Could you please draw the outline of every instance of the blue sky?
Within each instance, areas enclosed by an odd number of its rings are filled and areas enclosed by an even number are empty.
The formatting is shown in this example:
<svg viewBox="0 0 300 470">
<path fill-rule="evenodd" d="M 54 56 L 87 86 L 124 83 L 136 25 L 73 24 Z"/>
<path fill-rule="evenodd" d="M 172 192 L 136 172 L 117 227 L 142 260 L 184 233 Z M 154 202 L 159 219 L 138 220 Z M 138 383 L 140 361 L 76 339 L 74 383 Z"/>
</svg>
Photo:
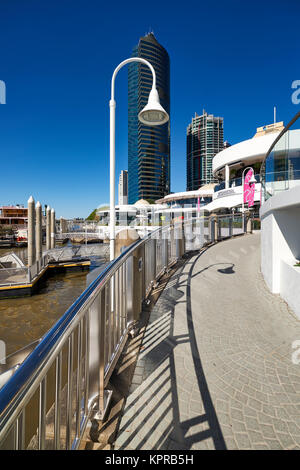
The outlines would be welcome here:
<svg viewBox="0 0 300 470">
<path fill-rule="evenodd" d="M 191 0 L 187 3 L 164 0 L 147 2 L 129 1 L 106 2 L 90 0 L 0 0 L 0 80 L 5 81 L 7 89 L 7 103 L 0 106 L 0 155 L 1 161 L 0 204 L 26 203 L 30 195 L 56 209 L 57 216 L 74 217 L 86 217 L 96 206 L 109 201 L 109 115 L 110 81 L 113 70 L 120 62 L 130 56 L 133 47 L 146 32 L 153 30 L 158 40 L 169 52 L 171 63 L 171 190 L 175 192 L 186 189 L 186 128 L 195 112 L 200 113 L 204 110 L 224 118 L 224 138 L 232 144 L 251 137 L 258 126 L 271 123 L 273 119 L 273 106 L 277 105 L 277 118 L 287 123 L 300 108 L 291 102 L 291 82 L 300 78 L 299 61 L 299 2 L 290 0 L 256 1 L 224 1 L 204 2 Z M 117 115 L 116 126 L 116 182 L 120 171 L 127 168 L 127 71 L 125 67 L 118 75 L 116 86 Z"/>
</svg>

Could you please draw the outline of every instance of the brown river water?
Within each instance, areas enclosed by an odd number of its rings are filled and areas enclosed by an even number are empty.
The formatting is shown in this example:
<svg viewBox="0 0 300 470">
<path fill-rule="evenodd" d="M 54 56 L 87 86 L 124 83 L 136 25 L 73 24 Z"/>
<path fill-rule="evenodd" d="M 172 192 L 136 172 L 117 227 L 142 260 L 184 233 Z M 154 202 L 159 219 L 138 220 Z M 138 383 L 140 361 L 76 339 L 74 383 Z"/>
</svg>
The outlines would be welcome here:
<svg viewBox="0 0 300 470">
<path fill-rule="evenodd" d="M 4 341 L 6 345 L 6 355 L 9 355 L 43 336 L 56 322 L 64 313 L 67 309 L 78 297 L 83 292 L 86 287 L 88 271 L 76 271 L 64 273 L 52 274 L 43 280 L 37 293 L 31 296 L 22 298 L 0 299 L 0 340 Z M 14 251 L 17 255 L 19 250 L 15 248 L 11 250 L 7 249 L 0 249 L 0 257 L 10 251 Z"/>
</svg>

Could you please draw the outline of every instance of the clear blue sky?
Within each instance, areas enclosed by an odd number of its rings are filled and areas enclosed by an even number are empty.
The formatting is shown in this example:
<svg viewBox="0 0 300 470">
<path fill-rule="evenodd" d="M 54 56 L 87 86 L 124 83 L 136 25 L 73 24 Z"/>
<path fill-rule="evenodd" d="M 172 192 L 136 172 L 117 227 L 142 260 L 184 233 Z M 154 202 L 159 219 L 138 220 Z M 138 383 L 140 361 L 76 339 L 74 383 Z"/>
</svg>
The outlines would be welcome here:
<svg viewBox="0 0 300 470">
<path fill-rule="evenodd" d="M 5 81 L 7 88 L 7 105 L 0 105 L 0 156 L 1 160 L 0 203 L 26 203 L 31 194 L 38 200 L 55 208 L 58 217 L 87 216 L 92 209 L 109 200 L 109 102 L 111 74 L 119 62 L 130 56 L 133 47 L 142 35 L 152 29 L 158 40 L 169 52 L 171 63 L 171 190 L 175 192 L 186 189 L 186 128 L 195 112 L 201 113 L 204 108 L 210 113 L 224 117 L 224 136 L 231 144 L 252 136 L 257 126 L 270 123 L 273 119 L 273 106 L 277 105 L 277 118 L 287 123 L 299 109 L 291 100 L 291 82 L 300 78 L 299 42 L 299 2 L 290 0 L 244 1 L 227 0 L 176 2 L 168 0 L 103 2 L 99 0 L 0 0 L 0 79 Z M 118 76 L 116 87 L 117 113 L 116 180 L 121 169 L 127 169 L 127 71 L 125 67 Z"/>
</svg>

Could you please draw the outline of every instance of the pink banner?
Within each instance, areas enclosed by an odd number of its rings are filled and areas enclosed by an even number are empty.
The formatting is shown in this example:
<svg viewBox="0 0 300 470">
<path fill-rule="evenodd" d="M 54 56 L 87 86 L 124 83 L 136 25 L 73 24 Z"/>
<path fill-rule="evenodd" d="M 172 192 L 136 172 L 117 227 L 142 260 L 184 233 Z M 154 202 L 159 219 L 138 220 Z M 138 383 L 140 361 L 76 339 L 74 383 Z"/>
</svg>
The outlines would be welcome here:
<svg viewBox="0 0 300 470">
<path fill-rule="evenodd" d="M 245 177 L 244 184 L 244 203 L 248 203 L 249 208 L 250 207 L 254 205 L 254 199 L 255 187 L 255 183 L 249 184 L 249 182 L 253 175 L 253 170 L 251 169 L 250 168 Z"/>
</svg>

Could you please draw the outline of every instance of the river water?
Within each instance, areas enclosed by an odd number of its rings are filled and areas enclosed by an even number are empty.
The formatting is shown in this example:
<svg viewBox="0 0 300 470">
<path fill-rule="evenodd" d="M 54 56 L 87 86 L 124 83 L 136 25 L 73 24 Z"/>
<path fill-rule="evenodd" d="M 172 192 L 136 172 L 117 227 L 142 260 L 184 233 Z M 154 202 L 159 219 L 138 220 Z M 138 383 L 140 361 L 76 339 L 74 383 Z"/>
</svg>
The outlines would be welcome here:
<svg viewBox="0 0 300 470">
<path fill-rule="evenodd" d="M 9 355 L 43 336 L 55 323 L 86 288 L 88 270 L 55 274 L 51 274 L 43 280 L 37 293 L 29 297 L 10 299 L 0 299 L 0 340 L 4 341 L 6 346 L 6 355 Z M 24 253 L 24 249 L 19 249 L 13 248 L 12 250 L 6 249 L 0 249 L 0 257 L 11 251 L 21 255 Z M 100 262 L 94 262 L 94 267 L 101 266 Z"/>
</svg>

